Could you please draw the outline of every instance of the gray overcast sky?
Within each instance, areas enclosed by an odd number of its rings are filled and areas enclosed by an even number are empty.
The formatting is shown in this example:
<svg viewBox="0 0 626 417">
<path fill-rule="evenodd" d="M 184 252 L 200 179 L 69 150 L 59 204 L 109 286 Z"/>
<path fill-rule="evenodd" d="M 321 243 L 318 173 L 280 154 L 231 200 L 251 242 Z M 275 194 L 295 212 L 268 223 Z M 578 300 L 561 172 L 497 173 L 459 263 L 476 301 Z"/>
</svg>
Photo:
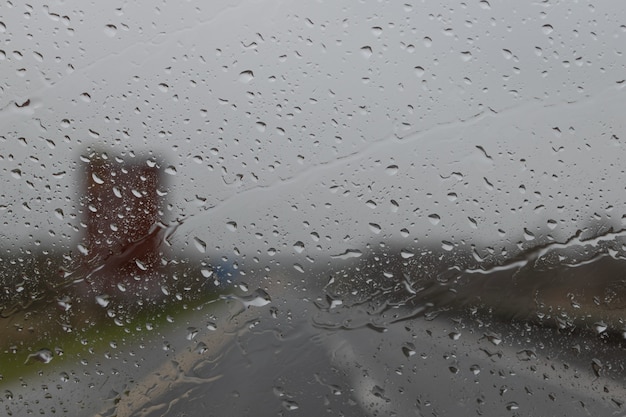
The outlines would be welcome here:
<svg viewBox="0 0 626 417">
<path fill-rule="evenodd" d="M 129 158 L 129 152 L 161 154 L 172 168 L 168 177 L 169 219 L 187 218 L 173 239 L 177 246 L 191 245 L 196 236 L 218 252 L 293 251 L 293 243 L 304 242 L 306 255 L 331 254 L 369 242 L 398 241 L 411 245 L 431 238 L 458 243 L 462 239 L 490 244 L 518 241 L 525 227 L 538 235 L 549 230 L 547 220 L 557 221 L 552 235 L 563 238 L 597 214 L 618 224 L 624 212 L 624 102 L 626 11 L 625 2 L 535 2 L 481 1 L 457 2 L 253 1 L 231 2 L 104 2 L 94 5 L 75 0 L 0 6 L 0 110 L 1 233 L 6 244 L 18 244 L 33 238 L 68 246 L 75 245 L 80 208 L 77 203 L 78 156 L 94 145 Z"/>
</svg>

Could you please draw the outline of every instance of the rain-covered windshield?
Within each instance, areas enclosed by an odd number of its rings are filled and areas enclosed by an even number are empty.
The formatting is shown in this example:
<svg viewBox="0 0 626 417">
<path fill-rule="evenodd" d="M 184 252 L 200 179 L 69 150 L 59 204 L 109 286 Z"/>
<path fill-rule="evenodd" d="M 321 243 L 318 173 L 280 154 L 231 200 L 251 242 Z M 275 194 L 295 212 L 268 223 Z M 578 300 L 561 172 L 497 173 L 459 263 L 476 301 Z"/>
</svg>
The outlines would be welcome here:
<svg viewBox="0 0 626 417">
<path fill-rule="evenodd" d="M 0 413 L 12 416 L 53 415 L 114 417 L 303 415 L 378 416 L 483 415 L 621 415 L 625 413 L 626 276 L 625 101 L 626 4 L 621 2 L 391 1 L 121 1 L 89 3 L 69 0 L 46 2 L 4 1 L 0 7 L 0 237 Z"/>
</svg>

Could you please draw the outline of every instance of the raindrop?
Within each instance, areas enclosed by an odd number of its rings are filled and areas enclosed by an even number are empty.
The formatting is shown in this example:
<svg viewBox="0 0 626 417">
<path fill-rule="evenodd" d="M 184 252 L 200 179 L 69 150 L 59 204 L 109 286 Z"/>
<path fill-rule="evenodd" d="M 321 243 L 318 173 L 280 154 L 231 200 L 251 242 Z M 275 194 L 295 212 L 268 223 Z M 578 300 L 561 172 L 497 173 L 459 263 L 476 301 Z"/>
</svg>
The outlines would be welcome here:
<svg viewBox="0 0 626 417">
<path fill-rule="evenodd" d="M 11 175 L 16 179 L 20 179 L 22 175 L 22 173 L 20 169 L 15 169 L 11 171 Z"/>
<path fill-rule="evenodd" d="M 531 241 L 535 239 L 535 235 L 531 232 L 524 228 L 524 237 L 526 241 Z"/>
<path fill-rule="evenodd" d="M 177 171 L 175 167 L 171 165 L 167 167 L 166 167 L 164 171 L 166 174 L 171 175 L 176 175 L 177 173 Z"/>
<path fill-rule="evenodd" d="M 361 251 L 357 249 L 347 249 L 346 251 L 340 254 L 330 256 L 333 258 L 338 259 L 344 259 L 357 258 L 362 256 L 362 251 Z"/>
<path fill-rule="evenodd" d="M 104 31 L 105 35 L 106 35 L 111 38 L 115 36 L 117 31 L 117 27 L 115 25 L 111 24 L 107 24 L 106 26 L 105 24 Z"/>
<path fill-rule="evenodd" d="M 292 400 L 283 400 L 282 403 L 283 407 L 287 410 L 290 411 L 297 410 L 299 407 L 298 403 Z"/>
<path fill-rule="evenodd" d="M 448 241 L 442 241 L 442 249 L 446 250 L 447 251 L 452 251 L 454 247 L 454 244 Z"/>
<path fill-rule="evenodd" d="M 47 364 L 48 363 L 53 359 L 53 352 L 49 349 L 43 348 L 45 349 L 41 349 L 36 352 L 29 355 L 28 356 L 25 363 L 29 363 L 37 361 L 40 362 Z"/>
<path fill-rule="evenodd" d="M 371 28 L 373 35 L 377 37 L 381 35 L 383 30 L 382 28 L 378 26 L 375 26 Z"/>
<path fill-rule="evenodd" d="M 372 49 L 370 46 L 364 46 L 360 48 L 361 53 L 364 58 L 369 59 L 372 55 L 373 54 Z"/>
<path fill-rule="evenodd" d="M 96 173 L 92 173 L 92 177 L 93 181 L 97 184 L 104 184 L 104 180 L 99 177 Z"/>
<path fill-rule="evenodd" d="M 109 296 L 107 295 L 99 295 L 95 297 L 96 301 L 96 303 L 102 307 L 107 307 L 110 303 Z"/>
<path fill-rule="evenodd" d="M 460 339 L 461 335 L 461 333 L 460 332 L 452 331 L 454 332 L 450 332 L 448 336 L 453 340 L 456 341 Z"/>
<path fill-rule="evenodd" d="M 375 223 L 369 223 L 369 225 L 370 229 L 373 233 L 378 234 L 381 232 L 381 226 Z"/>
<path fill-rule="evenodd" d="M 251 295 L 241 297 L 233 295 L 225 295 L 220 298 L 228 300 L 234 299 L 242 303 L 245 308 L 251 307 L 262 307 L 266 305 L 271 303 L 271 298 L 267 292 L 262 289 L 257 289 Z"/>
<path fill-rule="evenodd" d="M 406 343 L 402 348 L 402 351 L 404 355 L 408 358 L 409 358 L 415 355 L 416 353 L 415 345 L 414 344 L 409 342 L 410 343 Z"/>
<path fill-rule="evenodd" d="M 518 352 L 517 353 L 517 358 L 521 361 L 528 361 L 537 357 L 535 352 L 533 350 L 529 349 L 524 349 Z"/>
<path fill-rule="evenodd" d="M 551 219 L 550 218 L 547 222 L 548 227 L 550 230 L 554 230 L 556 228 L 557 224 L 557 222 L 555 220 Z"/>
<path fill-rule="evenodd" d="M 293 246 L 294 250 L 298 253 L 302 253 L 304 251 L 305 247 L 304 243 L 300 241 L 297 241 Z"/>
<path fill-rule="evenodd" d="M 461 59 L 465 62 L 467 62 L 471 60 L 472 59 L 472 55 L 470 51 L 464 51 L 462 52 L 461 53 Z"/>
<path fill-rule="evenodd" d="M 600 360 L 596 358 L 593 358 L 592 361 L 591 365 L 595 375 L 597 376 L 595 377 L 600 377 L 601 371 L 603 367 L 603 366 Z"/>
<path fill-rule="evenodd" d="M 377 206 L 377 205 L 374 201 L 370 200 L 366 201 L 367 208 L 368 207 L 372 209 L 376 208 Z"/>
<path fill-rule="evenodd" d="M 201 253 L 206 253 L 206 243 L 202 240 L 197 237 L 194 237 L 193 240 L 195 246 L 197 250 Z"/>
<path fill-rule="evenodd" d="M 487 10 L 491 9 L 491 7 L 489 2 L 485 0 L 481 0 L 479 4 L 481 8 Z"/>
<path fill-rule="evenodd" d="M 552 25 L 547 24 L 542 26 L 542 32 L 546 35 L 548 35 L 552 33 L 553 31 L 554 30 Z"/>
<path fill-rule="evenodd" d="M 254 79 L 254 75 L 253 71 L 249 70 L 247 70 L 240 73 L 238 79 L 239 82 L 246 84 L 250 82 Z"/>
<path fill-rule="evenodd" d="M 508 411 L 512 411 L 520 409 L 518 403 L 514 402 L 509 402 L 506 406 L 506 408 Z"/>
<path fill-rule="evenodd" d="M 425 72 L 424 68 L 420 66 L 417 66 L 414 68 L 416 76 L 420 78 L 423 77 L 423 76 Z"/>
<path fill-rule="evenodd" d="M 429 37 L 424 37 L 423 39 L 423 43 L 425 47 L 431 47 L 433 42 L 431 38 Z"/>
<path fill-rule="evenodd" d="M 230 221 L 226 223 L 226 225 L 227 229 L 232 232 L 236 232 L 237 230 L 237 223 L 233 221 Z"/>
<path fill-rule="evenodd" d="M 407 249 L 402 249 L 400 253 L 402 258 L 404 259 L 408 259 L 414 257 L 415 255 L 415 253 L 414 252 Z"/>
<path fill-rule="evenodd" d="M 497 346 L 501 344 L 502 340 L 500 336 L 494 333 L 489 333 L 484 335 L 485 338 L 494 345 Z"/>
<path fill-rule="evenodd" d="M 161 92 L 165 93 L 168 92 L 169 88 L 169 86 L 168 85 L 164 83 L 160 83 L 159 85 L 158 83 L 158 88 Z"/>
<path fill-rule="evenodd" d="M 593 326 L 595 331 L 599 334 L 603 333 L 607 330 L 608 326 L 607 324 L 601 321 L 600 322 L 596 322 Z"/>
<path fill-rule="evenodd" d="M 435 214 L 430 214 L 428 217 L 429 220 L 431 224 L 435 225 L 439 224 L 439 223 L 441 219 L 439 215 Z"/>
<path fill-rule="evenodd" d="M 0 33 L 2 33 L 6 32 L 6 25 L 2 22 L 0 22 Z"/>
<path fill-rule="evenodd" d="M 385 172 L 390 176 L 396 175 L 399 169 L 400 168 L 396 165 L 388 165 L 390 166 L 386 167 Z"/>
<path fill-rule="evenodd" d="M 265 132 L 266 128 L 266 123 L 259 121 L 257 122 L 256 123 L 256 129 L 260 132 L 262 133 Z"/>
<path fill-rule="evenodd" d="M 198 333 L 198 329 L 195 327 L 188 327 L 187 330 L 186 340 L 193 340 L 196 336 Z"/>
</svg>

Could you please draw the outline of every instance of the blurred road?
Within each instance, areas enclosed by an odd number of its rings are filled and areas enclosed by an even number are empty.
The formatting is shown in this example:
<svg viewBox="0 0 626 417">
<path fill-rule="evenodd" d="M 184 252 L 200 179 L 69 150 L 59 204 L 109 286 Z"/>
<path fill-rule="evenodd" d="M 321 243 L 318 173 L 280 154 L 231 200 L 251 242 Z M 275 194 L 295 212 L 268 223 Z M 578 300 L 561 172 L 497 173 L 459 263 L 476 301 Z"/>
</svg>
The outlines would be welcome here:
<svg viewBox="0 0 626 417">
<path fill-rule="evenodd" d="M 129 345 L 84 359 L 65 370 L 42 364 L 42 375 L 7 388 L 2 399 L 8 415 L 21 416 L 43 413 L 76 416 L 179 416 L 314 415 L 326 412 L 343 416 L 436 415 L 532 415 L 573 416 L 624 415 L 623 402 L 625 398 L 623 348 L 598 336 L 590 338 L 527 325 L 497 323 L 466 315 L 443 313 L 432 319 L 421 317 L 381 327 L 351 325 L 353 317 L 343 314 L 341 326 L 325 322 L 330 316 L 308 299 L 278 289 L 271 292 L 271 303 L 261 290 L 248 297 L 229 297 L 185 317 L 177 317 L 168 330 L 150 335 Z"/>
</svg>

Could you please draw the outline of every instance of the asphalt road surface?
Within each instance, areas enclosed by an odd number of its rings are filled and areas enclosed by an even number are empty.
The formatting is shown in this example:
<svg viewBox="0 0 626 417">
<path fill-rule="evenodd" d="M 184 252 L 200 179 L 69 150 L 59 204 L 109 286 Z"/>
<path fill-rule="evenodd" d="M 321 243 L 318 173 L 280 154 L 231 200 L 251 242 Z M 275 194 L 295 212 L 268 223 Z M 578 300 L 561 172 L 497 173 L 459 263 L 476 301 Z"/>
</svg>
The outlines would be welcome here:
<svg viewBox="0 0 626 417">
<path fill-rule="evenodd" d="M 258 292 L 246 298 L 233 297 L 219 301 L 185 317 L 177 317 L 166 331 L 150 333 L 124 347 L 96 353 L 74 364 L 58 368 L 54 364 L 42 365 L 40 375 L 26 377 L 19 383 L 3 388 L 3 405 L 8 415 L 133 416 L 240 416 L 299 415 L 387 416 L 470 415 L 496 416 L 517 415 L 583 416 L 626 415 L 623 348 L 602 337 L 565 333 L 518 323 L 501 323 L 467 314 L 445 313 L 430 317 L 420 316 L 390 324 L 371 326 L 357 310 L 340 312 L 342 306 L 326 311 L 320 310 L 313 300 L 271 290 L 271 302 Z"/>
</svg>

